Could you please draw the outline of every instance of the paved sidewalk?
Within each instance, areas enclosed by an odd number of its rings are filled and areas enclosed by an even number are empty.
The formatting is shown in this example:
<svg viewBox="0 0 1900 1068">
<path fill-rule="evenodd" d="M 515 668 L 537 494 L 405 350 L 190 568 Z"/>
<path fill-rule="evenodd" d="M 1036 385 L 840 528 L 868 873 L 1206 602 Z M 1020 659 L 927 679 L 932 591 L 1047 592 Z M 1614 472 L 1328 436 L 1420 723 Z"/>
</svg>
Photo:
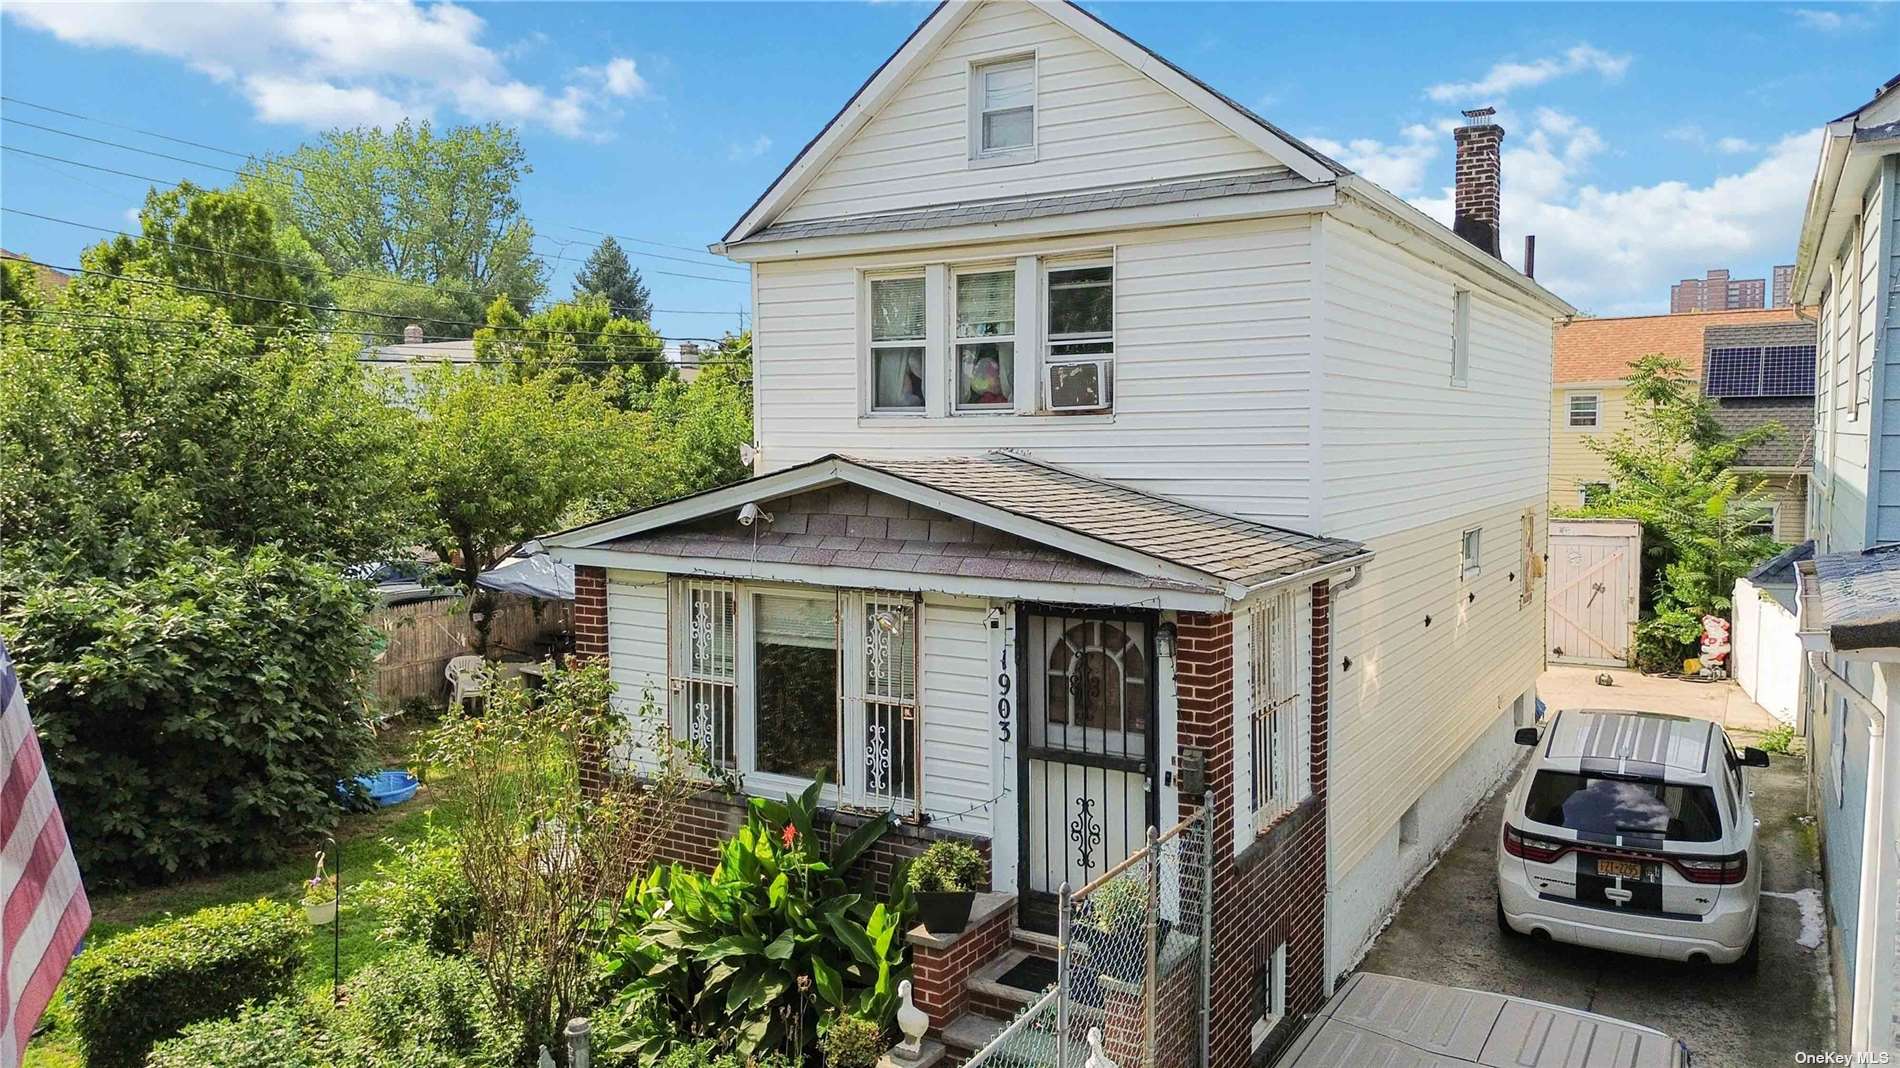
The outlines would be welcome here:
<svg viewBox="0 0 1900 1068">
<path fill-rule="evenodd" d="M 1537 691 L 1551 713 L 1564 708 L 1603 708 L 1667 713 L 1713 720 L 1731 731 L 1764 732 L 1777 725 L 1775 718 L 1745 695 L 1733 680 L 1709 682 L 1645 675 L 1631 670 L 1552 665 L 1539 679 Z M 1596 676 L 1606 673 L 1614 679 L 1611 687 L 1597 685 Z"/>
</svg>

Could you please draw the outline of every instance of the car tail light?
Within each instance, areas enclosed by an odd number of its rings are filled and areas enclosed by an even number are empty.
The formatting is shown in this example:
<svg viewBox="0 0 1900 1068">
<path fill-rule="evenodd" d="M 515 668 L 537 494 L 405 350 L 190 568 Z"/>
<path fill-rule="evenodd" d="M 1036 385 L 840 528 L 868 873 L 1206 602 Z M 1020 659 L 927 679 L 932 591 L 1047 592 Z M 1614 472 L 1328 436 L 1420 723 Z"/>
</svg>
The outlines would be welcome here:
<svg viewBox="0 0 1900 1068">
<path fill-rule="evenodd" d="M 1508 854 L 1530 861 L 1541 863 L 1553 863 L 1572 849 L 1572 844 L 1564 841 L 1548 839 L 1524 834 L 1506 823 L 1503 832 L 1503 847 Z"/>
<path fill-rule="evenodd" d="M 1704 857 L 1670 856 L 1670 860 L 1687 881 L 1701 884 L 1724 885 L 1739 884 L 1746 878 L 1748 867 L 1746 852 L 1718 857 Z"/>
</svg>

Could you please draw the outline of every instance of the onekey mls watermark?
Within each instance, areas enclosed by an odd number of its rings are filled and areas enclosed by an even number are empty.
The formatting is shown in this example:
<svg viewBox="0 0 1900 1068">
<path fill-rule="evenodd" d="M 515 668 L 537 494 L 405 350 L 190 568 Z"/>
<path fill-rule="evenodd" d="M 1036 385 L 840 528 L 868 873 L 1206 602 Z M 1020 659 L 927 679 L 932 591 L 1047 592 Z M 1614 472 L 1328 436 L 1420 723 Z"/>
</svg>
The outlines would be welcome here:
<svg viewBox="0 0 1900 1068">
<path fill-rule="evenodd" d="M 1871 1065 L 1885 1065 L 1894 1063 L 1894 1054 L 1886 1051 L 1841 1052 L 1836 1051 L 1801 1051 L 1794 1054 L 1796 1064 L 1834 1066 Z"/>
</svg>

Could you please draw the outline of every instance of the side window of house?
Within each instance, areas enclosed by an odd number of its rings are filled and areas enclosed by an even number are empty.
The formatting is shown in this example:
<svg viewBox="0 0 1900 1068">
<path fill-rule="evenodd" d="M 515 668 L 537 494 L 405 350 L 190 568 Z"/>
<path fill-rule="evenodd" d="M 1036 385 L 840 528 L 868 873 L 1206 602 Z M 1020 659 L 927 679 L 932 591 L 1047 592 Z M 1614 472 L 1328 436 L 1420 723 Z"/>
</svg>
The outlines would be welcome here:
<svg viewBox="0 0 1900 1068">
<path fill-rule="evenodd" d="M 1593 506 L 1606 498 L 1611 489 L 1611 483 L 1600 481 L 1580 483 L 1578 488 L 1579 498 L 1579 505 L 1586 507 Z"/>
<path fill-rule="evenodd" d="M 1035 147 L 1035 57 L 1018 57 L 976 66 L 972 70 L 970 143 L 972 159 L 1014 158 L 1033 154 Z"/>
<path fill-rule="evenodd" d="M 1110 264 L 1052 267 L 1047 270 L 1046 407 L 1053 411 L 1081 411 L 1106 409 L 1112 406 L 1114 355 L 1114 267 Z"/>
<path fill-rule="evenodd" d="M 1254 996 L 1254 1020 L 1251 1030 L 1251 1044 L 1256 1050 L 1266 1041 L 1274 1028 L 1286 1016 L 1286 988 L 1287 950 L 1285 942 L 1281 942 L 1262 955 L 1256 970 Z"/>
<path fill-rule="evenodd" d="M 1247 799 L 1256 830 L 1262 830 L 1307 796 L 1309 759 L 1300 722 L 1301 692 L 1297 647 L 1297 601 L 1292 591 L 1281 591 L 1251 610 L 1249 618 L 1250 636 L 1249 717 L 1251 785 Z"/>
<path fill-rule="evenodd" d="M 1467 579 L 1479 575 L 1481 567 L 1481 528 L 1471 528 L 1463 532 L 1461 536 L 1461 578 Z"/>
<path fill-rule="evenodd" d="M 1573 393 L 1568 396 L 1568 427 L 1572 429 L 1594 429 L 1599 426 L 1600 412 L 1600 395 L 1595 393 Z"/>
<path fill-rule="evenodd" d="M 1015 376 L 1015 271 L 1006 269 L 958 273 L 955 277 L 955 342 L 953 358 L 956 378 L 955 408 L 961 412 L 1004 411 L 1013 409 Z"/>
<path fill-rule="evenodd" d="M 927 326 L 925 283 L 922 276 L 872 279 L 869 284 L 871 409 L 876 412 L 922 413 L 925 406 L 925 345 Z"/>
<path fill-rule="evenodd" d="M 1455 290 L 1453 302 L 1453 324 L 1450 380 L 1455 387 L 1468 384 L 1469 370 L 1471 320 L 1471 292 L 1466 290 Z"/>
</svg>

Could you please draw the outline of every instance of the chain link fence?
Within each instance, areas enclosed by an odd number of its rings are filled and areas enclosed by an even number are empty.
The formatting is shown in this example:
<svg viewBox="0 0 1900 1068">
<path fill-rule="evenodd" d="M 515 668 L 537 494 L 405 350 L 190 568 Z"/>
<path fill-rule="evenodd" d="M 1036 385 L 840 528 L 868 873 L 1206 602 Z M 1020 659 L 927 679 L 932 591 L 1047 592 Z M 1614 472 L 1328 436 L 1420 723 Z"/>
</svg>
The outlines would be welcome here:
<svg viewBox="0 0 1900 1068">
<path fill-rule="evenodd" d="M 1211 801 L 1164 833 L 1148 830 L 1149 844 L 1079 891 L 1062 890 L 1059 915 L 1057 983 L 969 1061 L 966 1068 L 1206 1068 L 1211 931 Z"/>
</svg>

